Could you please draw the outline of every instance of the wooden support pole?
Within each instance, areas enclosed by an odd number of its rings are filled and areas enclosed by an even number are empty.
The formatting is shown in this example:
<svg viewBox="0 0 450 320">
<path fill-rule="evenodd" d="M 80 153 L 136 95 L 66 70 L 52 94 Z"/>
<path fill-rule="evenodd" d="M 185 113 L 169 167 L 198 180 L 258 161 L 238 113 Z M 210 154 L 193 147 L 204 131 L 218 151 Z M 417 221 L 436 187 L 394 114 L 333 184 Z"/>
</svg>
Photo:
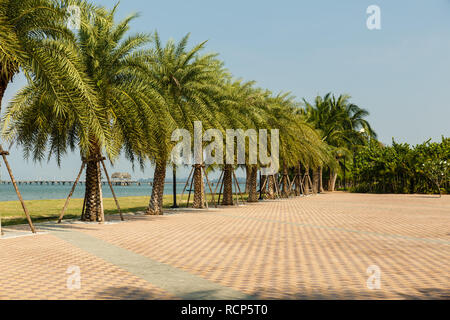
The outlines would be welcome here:
<svg viewBox="0 0 450 320">
<path fill-rule="evenodd" d="M 217 186 L 221 185 L 220 186 L 218 197 L 218 203 L 220 206 L 220 201 L 222 194 L 222 192 L 224 184 L 224 172 L 223 170 Z"/>
<path fill-rule="evenodd" d="M 187 206 L 186 204 L 187 209 L 189 207 L 189 203 L 191 195 L 193 182 L 195 178 L 195 173 L 192 176 L 190 185 L 189 189 L 189 193 L 187 201 Z M 192 168 L 192 172 L 196 172 L 195 171 L 194 165 Z"/>
<path fill-rule="evenodd" d="M 195 178 L 193 177 L 192 176 L 190 184 L 188 197 L 186 206 L 187 208 L 189 207 L 190 197 L 191 197 L 192 189 L 193 182 Z"/>
<path fill-rule="evenodd" d="M 259 199 L 257 200 L 263 200 L 262 193 L 262 177 L 261 170 L 259 170 Z"/>
<path fill-rule="evenodd" d="M 206 186 L 204 182 L 203 173 L 202 169 L 204 169 L 204 167 L 202 164 L 201 169 L 201 176 L 202 186 L 203 186 L 202 190 L 204 201 L 206 208 L 207 209 L 209 209 L 208 200 L 207 201 L 206 190 Z"/>
<path fill-rule="evenodd" d="M 273 181 L 276 195 L 277 198 L 280 198 L 279 190 L 278 185 L 277 179 L 276 179 L 275 175 L 271 175 L 270 177 L 269 175 L 269 179 L 271 177 Z"/>
<path fill-rule="evenodd" d="M 291 189 L 294 194 L 295 195 L 296 195 L 296 191 L 297 185 L 301 179 L 300 178 L 298 174 L 297 174 L 293 180 L 292 179 L 292 184 Z M 299 184 L 299 187 L 300 191 L 298 192 L 301 192 L 301 188 Z"/>
<path fill-rule="evenodd" d="M 107 171 L 106 166 L 103 159 L 101 161 L 103 168 L 106 177 L 110 188 L 118 210 L 120 215 L 121 221 L 125 221 L 124 220 L 120 207 L 119 203 L 113 188 L 109 175 Z"/>
<path fill-rule="evenodd" d="M 223 171 L 222 171 L 218 181 L 218 183 L 215 189 L 214 193 L 217 194 L 217 190 L 220 184 L 223 174 L 224 174 Z"/>
<path fill-rule="evenodd" d="M 244 199 L 243 198 L 242 193 L 240 188 L 239 183 L 234 170 L 233 171 L 233 175 L 235 179 L 235 183 L 238 191 L 239 191 L 239 194 L 243 203 L 245 203 Z"/>
<path fill-rule="evenodd" d="M 292 193 L 294 184 L 298 176 L 299 175 L 295 175 L 292 181 L 289 182 L 289 192 Z"/>
<path fill-rule="evenodd" d="M 313 187 L 312 186 L 312 181 L 309 175 L 310 174 L 306 174 L 303 179 L 304 181 L 304 185 L 308 185 L 308 188 L 305 187 L 305 194 L 307 193 L 308 195 L 312 193 L 312 194 L 316 194 Z M 306 181 L 306 184 L 305 183 Z"/>
<path fill-rule="evenodd" d="M 217 208 L 217 203 L 215 201 L 215 195 L 210 184 L 208 176 L 206 172 L 205 166 L 202 166 L 205 176 L 206 180 L 212 196 L 212 200 L 214 204 L 215 208 Z M 206 194 L 205 197 L 206 199 Z"/>
<path fill-rule="evenodd" d="M 193 171 L 193 169 L 191 169 L 191 171 L 184 187 L 181 195 L 180 203 L 184 202 L 183 201 L 184 192 L 185 192 L 187 187 L 189 184 L 190 179 Z"/>
<path fill-rule="evenodd" d="M 233 177 L 232 179 L 232 183 L 234 180 L 235 188 L 234 186 L 235 192 L 234 191 L 236 198 L 236 206 L 239 206 L 239 197 L 237 193 L 238 192 L 237 190 L 236 181 Z"/>
<path fill-rule="evenodd" d="M 294 189 L 294 184 L 300 188 L 300 194 L 302 195 L 306 194 L 304 192 L 303 180 L 302 178 L 298 173 L 292 181 L 291 188 L 291 189 L 294 193 L 294 195 L 296 191 Z"/>
<path fill-rule="evenodd" d="M 27 209 L 24 201 L 17 186 L 16 182 L 9 164 L 6 157 L 9 153 L 4 151 L 1 145 L 0 146 L 0 153 L 3 159 L 10 177 L 11 181 L 13 185 L 22 207 L 25 214 L 32 233 L 36 233 L 36 231 L 32 222 L 31 218 Z"/>
<path fill-rule="evenodd" d="M 265 176 L 266 178 L 264 181 L 264 182 L 261 188 L 260 192 L 262 195 L 262 190 L 265 190 L 266 187 L 268 182 L 269 176 Z"/>
<path fill-rule="evenodd" d="M 81 168 L 77 177 L 67 198 L 64 206 L 60 215 L 59 220 L 58 218 L 58 223 L 61 223 L 63 219 L 64 215 L 69 203 L 72 196 L 78 183 L 79 179 L 80 179 L 86 163 L 83 160 Z"/>
<path fill-rule="evenodd" d="M 170 207 L 173 209 L 179 208 L 177 204 L 177 182 L 176 175 L 177 169 L 175 164 L 172 164 L 172 169 L 173 185 L 173 189 L 172 187 L 173 193 L 173 205 Z"/>
<path fill-rule="evenodd" d="M 290 197 L 292 193 L 292 188 L 291 190 L 294 180 L 293 180 L 291 185 L 291 183 L 289 175 L 287 175 L 288 189 L 288 197 Z"/>
<path fill-rule="evenodd" d="M 100 201 L 100 213 L 101 219 L 100 224 L 104 224 L 106 222 L 105 220 L 105 216 L 103 202 L 102 186 L 101 181 L 101 170 L 100 165 L 97 161 L 98 167 L 99 165 L 98 171 L 99 169 L 99 175 L 98 182 Z"/>
<path fill-rule="evenodd" d="M 83 200 L 83 207 L 82 209 L 81 220 L 84 220 L 85 213 L 86 203 L 86 193 Z"/>
</svg>

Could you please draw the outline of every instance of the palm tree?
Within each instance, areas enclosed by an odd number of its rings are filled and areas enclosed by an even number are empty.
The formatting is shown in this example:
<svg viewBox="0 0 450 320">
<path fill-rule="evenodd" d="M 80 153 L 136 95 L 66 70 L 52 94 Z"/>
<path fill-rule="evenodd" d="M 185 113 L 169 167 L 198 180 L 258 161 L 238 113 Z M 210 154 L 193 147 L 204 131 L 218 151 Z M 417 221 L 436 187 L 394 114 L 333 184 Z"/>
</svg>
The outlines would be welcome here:
<svg viewBox="0 0 450 320">
<path fill-rule="evenodd" d="M 224 80 L 219 100 L 215 105 L 218 107 L 214 109 L 215 114 L 215 118 L 219 119 L 224 138 L 224 144 L 226 144 L 226 129 L 241 129 L 242 131 L 253 130 L 266 129 L 264 110 L 261 106 L 265 103 L 267 98 L 270 94 L 269 91 L 260 89 L 254 87 L 254 82 L 244 82 L 241 80 L 234 80 L 230 77 L 224 76 Z M 223 196 L 222 205 L 233 205 L 233 172 L 236 166 L 232 164 L 225 164 L 223 167 Z M 249 148 L 246 148 L 245 158 L 246 162 L 245 167 L 248 175 L 247 180 L 247 184 L 249 195 L 249 202 L 257 202 L 256 184 L 257 178 L 258 164 L 250 163 L 249 158 Z M 236 152 L 231 158 L 236 159 Z"/>
<path fill-rule="evenodd" d="M 188 50 L 187 46 L 189 38 L 189 33 L 177 44 L 171 39 L 163 48 L 159 35 L 156 31 L 153 37 L 154 47 L 146 51 L 142 56 L 142 60 L 139 66 L 140 72 L 144 73 L 152 81 L 152 85 L 164 101 L 164 112 L 160 113 L 160 125 L 155 127 L 153 133 L 156 137 L 155 152 L 150 155 L 155 167 L 152 195 L 147 210 L 147 214 L 156 215 L 162 214 L 166 167 L 170 157 L 172 142 L 170 141 L 173 130 L 177 128 L 187 129 L 192 132 L 194 127 L 194 121 L 202 121 L 205 127 L 212 126 L 217 123 L 213 116 L 211 105 L 212 97 L 217 91 L 217 81 L 219 72 L 221 68 L 221 63 L 215 59 L 216 54 L 199 54 L 204 48 L 206 42 L 201 43 Z M 195 165 L 194 181 L 194 207 L 202 207 L 204 202 L 203 193 L 202 172 L 201 165 Z"/>
<path fill-rule="evenodd" d="M 58 97 L 37 78 L 18 93 L 9 106 L 5 117 L 7 126 L 6 137 L 17 139 L 17 143 L 24 147 L 26 157 L 32 155 L 34 160 L 41 161 L 45 156 L 45 152 L 48 148 L 48 157 L 55 156 L 60 166 L 62 157 L 69 149 L 74 151 L 78 145 L 83 161 L 87 161 L 85 192 L 85 208 L 81 219 L 88 221 L 103 221 L 103 211 L 100 164 L 103 150 L 112 162 L 123 149 L 127 157 L 133 162 L 136 158 L 143 165 L 147 153 L 154 143 L 149 128 L 154 125 L 154 114 L 159 105 L 158 94 L 133 67 L 140 56 L 139 49 L 150 40 L 147 35 L 139 34 L 124 38 L 130 22 L 137 15 L 132 15 L 116 25 L 113 21 L 117 6 L 110 12 L 102 8 L 97 8 L 94 12 L 90 12 L 92 24 L 85 23 L 78 32 L 78 52 L 89 80 L 96 84 L 95 91 L 98 107 L 84 106 L 89 110 L 71 109 L 55 110 L 58 105 Z M 84 139 L 87 139 L 88 150 L 82 148 Z M 83 114 L 89 115 L 86 121 L 79 121 Z M 98 139 L 104 133 L 105 139 Z M 86 14 L 82 19 L 89 19 Z"/>
<path fill-rule="evenodd" d="M 314 105 L 304 100 L 305 109 L 302 113 L 306 116 L 307 121 L 311 123 L 321 134 L 322 140 L 327 143 L 329 147 L 328 153 L 335 160 L 328 163 L 330 170 L 330 176 L 328 189 L 333 192 L 337 175 L 338 163 L 341 159 L 351 157 L 351 150 L 358 145 L 364 144 L 362 137 L 359 133 L 359 129 L 364 128 L 370 136 L 376 137 L 375 133 L 368 122 L 365 118 L 369 115 L 368 111 L 357 106 L 349 102 L 351 97 L 347 95 L 341 95 L 337 98 L 329 92 L 323 98 L 319 96 L 314 100 Z M 314 178 L 316 186 L 322 192 L 322 165 L 315 172 Z"/>
<path fill-rule="evenodd" d="M 324 157 L 324 143 L 320 141 L 319 137 L 316 132 L 298 113 L 298 105 L 290 94 L 280 94 L 274 97 L 270 91 L 252 88 L 254 82 L 243 83 L 239 81 L 227 85 L 228 90 L 222 103 L 218 116 L 228 128 L 253 129 L 278 129 L 280 133 L 280 158 L 283 163 L 283 177 L 287 180 L 287 169 L 296 165 L 299 161 L 308 165 L 314 165 Z M 249 202 L 257 202 L 257 177 L 258 165 L 247 164 L 249 175 L 248 179 Z M 224 165 L 224 197 L 222 205 L 232 205 L 232 178 L 231 173 L 233 169 L 231 165 Z M 273 197 L 277 182 L 271 176 L 267 183 L 269 198 Z M 288 183 L 284 180 L 283 187 L 285 196 L 289 193 L 287 189 Z M 246 157 L 247 163 L 249 159 L 247 151 Z"/>
<path fill-rule="evenodd" d="M 312 167 L 324 158 L 325 145 L 319 138 L 317 133 L 298 113 L 298 105 L 290 94 L 280 94 L 274 97 L 269 90 L 253 89 L 253 82 L 244 83 L 240 81 L 233 82 L 229 80 L 224 86 L 225 92 L 216 115 L 226 128 L 237 128 L 245 130 L 252 129 L 278 129 L 280 133 L 280 158 L 283 163 L 283 177 L 287 179 L 287 168 L 295 166 L 300 162 Z M 249 157 L 247 148 L 246 157 L 249 177 L 248 179 L 249 202 L 257 202 L 257 177 L 258 165 L 248 164 Z M 228 164 L 224 166 L 224 194 L 222 205 L 232 205 L 232 176 L 233 166 Z M 273 198 L 276 185 L 274 179 L 269 178 L 267 184 L 269 190 L 268 196 Z M 289 192 L 287 180 L 283 184 L 285 197 Z"/>
<path fill-rule="evenodd" d="M 248 87 L 252 83 L 247 83 L 247 87 L 243 86 L 244 92 L 244 96 L 242 100 L 242 106 L 245 107 L 238 111 L 241 118 L 242 118 L 248 129 L 254 129 L 257 131 L 260 129 L 267 129 L 268 127 L 266 120 L 267 116 L 264 112 L 264 107 L 271 93 L 267 90 L 256 88 Z M 247 176 L 246 179 L 246 193 L 248 193 L 248 197 L 247 202 L 251 203 L 258 202 L 257 183 L 258 177 L 259 163 L 255 164 L 249 162 L 249 156 L 247 151 L 246 159 L 247 163 L 245 166 Z"/>
<path fill-rule="evenodd" d="M 257 128 L 257 120 L 260 116 L 255 108 L 255 102 L 259 97 L 257 91 L 253 88 L 254 82 L 248 82 L 245 83 L 241 80 L 233 81 L 230 77 L 223 82 L 222 94 L 215 113 L 215 117 L 220 120 L 221 127 L 224 134 L 224 144 L 226 144 L 226 129 L 241 129 L 244 131 Z M 233 173 L 235 169 L 235 165 L 227 163 L 223 167 L 223 192 L 222 205 L 233 205 Z M 249 150 L 246 147 L 246 159 L 248 162 L 248 154 Z M 231 158 L 236 159 L 236 153 Z"/>
<path fill-rule="evenodd" d="M 19 72 L 23 72 L 29 80 L 34 79 L 53 92 L 57 99 L 58 104 L 54 110 L 58 112 L 65 107 L 78 108 L 85 105 L 96 106 L 96 100 L 86 75 L 82 71 L 81 65 L 74 47 L 74 39 L 72 33 L 66 28 L 65 19 L 68 13 L 65 9 L 66 1 L 59 2 L 48 0 L 1 0 L 0 5 L 0 113 L 4 95 L 8 86 Z M 8 163 L 6 162 L 11 179 L 33 231 L 33 227 L 25 206 L 14 180 L 12 172 Z M 84 2 L 78 4 L 85 9 L 91 6 Z M 4 151 L 0 143 L 0 152 Z M 81 119 L 86 119 L 86 113 Z M 7 158 L 3 154 L 4 162 Z"/>
<path fill-rule="evenodd" d="M 287 178 L 288 174 L 288 168 L 297 167 L 300 163 L 309 168 L 313 168 L 317 167 L 326 160 L 325 144 L 321 141 L 319 136 L 314 128 L 312 128 L 298 112 L 300 106 L 289 93 L 275 95 L 270 111 L 272 126 L 280 129 L 280 159 L 283 182 L 282 180 L 283 189 L 281 193 L 281 197 L 288 197 L 290 191 L 285 188 L 288 184 Z"/>
<path fill-rule="evenodd" d="M 65 21 L 67 14 L 62 1 L 58 6 L 58 2 L 49 0 L 25 0 L 21 1 L 9 0 L 1 0 L 0 5 L 0 111 L 3 96 L 9 84 L 15 75 L 23 71 L 29 80 L 37 80 L 43 86 L 52 91 L 57 99 L 59 112 L 63 108 L 68 106 L 78 108 L 83 104 L 95 105 L 95 96 L 89 84 L 89 80 L 83 72 L 83 68 L 74 45 L 74 35 L 66 28 Z M 86 2 L 78 2 L 79 6 L 85 10 L 93 9 Z"/>
</svg>

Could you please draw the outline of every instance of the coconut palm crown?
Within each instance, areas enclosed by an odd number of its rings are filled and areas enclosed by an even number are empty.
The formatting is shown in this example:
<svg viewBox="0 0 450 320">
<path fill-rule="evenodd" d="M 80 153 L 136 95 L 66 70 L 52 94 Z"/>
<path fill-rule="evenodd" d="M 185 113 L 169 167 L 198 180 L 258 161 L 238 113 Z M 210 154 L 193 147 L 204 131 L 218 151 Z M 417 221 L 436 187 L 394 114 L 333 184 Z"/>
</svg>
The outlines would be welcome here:
<svg viewBox="0 0 450 320">
<path fill-rule="evenodd" d="M 69 109 L 61 113 L 55 112 L 55 107 L 58 103 L 57 97 L 36 79 L 18 93 L 9 106 L 5 117 L 7 126 L 5 134 L 9 139 L 13 139 L 24 148 L 26 157 L 32 156 L 35 161 L 42 161 L 48 150 L 48 158 L 55 156 L 59 165 L 64 154 L 79 147 L 81 156 L 87 163 L 85 192 L 86 204 L 83 219 L 91 221 L 99 221 L 102 216 L 101 176 L 99 160 L 105 152 L 110 160 L 114 161 L 122 149 L 132 162 L 137 158 L 143 164 L 149 151 L 155 144 L 149 128 L 155 124 L 154 112 L 164 102 L 158 95 L 136 71 L 133 66 L 140 55 L 138 51 L 149 41 L 149 36 L 142 33 L 126 37 L 130 22 L 137 16 L 133 15 L 116 24 L 114 20 L 116 6 L 111 12 L 99 7 L 83 17 L 91 22 L 83 25 L 77 35 L 77 49 L 89 81 L 95 84 L 94 89 L 98 107 L 88 112 L 96 121 L 79 122 L 78 109 Z M 89 142 L 87 152 L 80 145 L 82 131 L 87 133 Z M 99 139 L 93 122 L 101 124 L 101 130 L 107 133 L 104 140 Z"/>
</svg>

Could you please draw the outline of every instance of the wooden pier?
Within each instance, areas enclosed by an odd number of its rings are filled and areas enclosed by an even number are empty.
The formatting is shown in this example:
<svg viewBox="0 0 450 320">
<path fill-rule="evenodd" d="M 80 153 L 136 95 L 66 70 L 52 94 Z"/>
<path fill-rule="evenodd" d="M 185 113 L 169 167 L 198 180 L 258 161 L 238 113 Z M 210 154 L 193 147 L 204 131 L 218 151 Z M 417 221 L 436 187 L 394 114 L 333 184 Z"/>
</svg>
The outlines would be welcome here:
<svg viewBox="0 0 450 320">
<path fill-rule="evenodd" d="M 68 185 L 72 185 L 76 182 L 75 181 L 63 180 L 23 180 L 21 181 L 17 181 L 15 182 L 19 185 L 63 185 L 61 186 Z M 115 182 L 113 180 L 112 184 L 115 186 L 128 186 L 137 185 L 135 186 L 147 185 L 152 186 L 152 182 L 129 181 L 125 181 Z M 13 183 L 10 181 L 0 181 L 0 185 L 10 185 Z M 79 180 L 78 184 L 84 185 L 86 181 L 84 181 Z M 103 186 L 108 184 L 108 182 L 106 181 L 102 181 Z"/>
</svg>

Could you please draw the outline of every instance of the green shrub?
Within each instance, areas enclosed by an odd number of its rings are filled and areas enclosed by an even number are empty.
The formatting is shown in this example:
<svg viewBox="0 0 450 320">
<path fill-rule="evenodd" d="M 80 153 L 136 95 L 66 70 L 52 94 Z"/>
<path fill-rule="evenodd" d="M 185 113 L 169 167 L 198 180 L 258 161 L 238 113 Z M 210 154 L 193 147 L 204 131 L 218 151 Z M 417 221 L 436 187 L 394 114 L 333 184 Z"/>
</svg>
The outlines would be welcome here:
<svg viewBox="0 0 450 320">
<path fill-rule="evenodd" d="M 393 141 L 393 146 L 385 146 L 377 142 L 372 142 L 369 146 L 363 147 L 360 151 L 355 154 L 352 173 L 353 177 L 353 183 L 352 192 L 367 193 L 421 193 L 430 194 L 435 193 L 450 194 L 450 138 L 443 138 L 441 143 L 433 143 L 429 141 L 419 145 L 411 147 L 409 144 L 400 144 Z"/>
</svg>

